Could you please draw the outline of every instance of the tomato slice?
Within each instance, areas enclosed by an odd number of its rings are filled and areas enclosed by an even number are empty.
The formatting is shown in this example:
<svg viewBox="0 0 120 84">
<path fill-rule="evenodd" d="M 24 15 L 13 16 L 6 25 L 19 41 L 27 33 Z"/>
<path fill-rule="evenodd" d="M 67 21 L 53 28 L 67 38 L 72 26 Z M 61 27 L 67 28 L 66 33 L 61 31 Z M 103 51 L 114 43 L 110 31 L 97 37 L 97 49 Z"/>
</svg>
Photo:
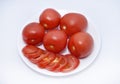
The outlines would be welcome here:
<svg viewBox="0 0 120 84">
<path fill-rule="evenodd" d="M 45 51 L 41 49 L 36 47 L 37 46 L 28 45 L 26 46 L 22 49 L 22 51 L 25 57 L 27 57 L 29 59 L 34 59 L 38 57 L 45 52 Z"/>
<path fill-rule="evenodd" d="M 55 68 L 59 67 L 59 64 L 62 59 L 62 58 L 63 57 L 58 54 L 54 55 L 56 56 L 54 60 L 49 64 L 46 66 L 46 69 L 50 71 L 54 71 L 55 69 Z"/>
<path fill-rule="evenodd" d="M 23 54 L 29 54 L 37 52 L 37 51 L 40 49 L 35 46 L 31 45 L 26 45 L 22 50 Z"/>
<path fill-rule="evenodd" d="M 61 55 L 62 58 L 58 64 L 59 64 L 58 67 L 57 67 L 52 71 L 56 72 L 60 72 L 67 64 L 67 58 L 65 56 Z"/>
<path fill-rule="evenodd" d="M 44 50 L 40 49 L 38 51 L 33 53 L 27 54 L 26 55 L 28 59 L 33 59 L 37 58 L 42 54 L 44 53 Z"/>
<path fill-rule="evenodd" d="M 43 68 L 44 68 L 49 64 L 55 59 L 55 54 L 51 52 L 48 52 L 48 54 L 44 54 L 45 56 L 42 60 L 37 63 L 38 67 Z"/>
<path fill-rule="evenodd" d="M 61 72 L 69 72 L 77 68 L 80 62 L 79 59 L 78 59 L 72 55 L 70 54 L 68 54 L 64 57 L 67 58 L 67 62 L 68 61 L 66 66 L 63 67 L 65 68 L 62 68 Z"/>
<path fill-rule="evenodd" d="M 32 63 L 36 64 L 46 57 L 46 56 L 50 54 L 47 52 L 45 52 L 39 55 L 39 57 L 30 59 L 29 59 Z"/>
</svg>

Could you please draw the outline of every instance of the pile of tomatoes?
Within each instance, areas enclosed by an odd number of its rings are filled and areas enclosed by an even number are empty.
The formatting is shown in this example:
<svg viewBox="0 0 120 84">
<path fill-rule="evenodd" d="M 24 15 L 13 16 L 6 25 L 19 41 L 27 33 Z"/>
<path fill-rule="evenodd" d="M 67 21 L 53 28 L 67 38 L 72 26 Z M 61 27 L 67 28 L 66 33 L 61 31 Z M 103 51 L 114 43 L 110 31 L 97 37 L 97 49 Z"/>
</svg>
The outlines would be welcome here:
<svg viewBox="0 0 120 84">
<path fill-rule="evenodd" d="M 23 41 L 24 41 L 26 45 L 22 50 L 23 53 L 25 57 L 33 63 L 35 64 L 42 69 L 44 69 L 55 72 L 68 72 L 73 70 L 77 68 L 80 63 L 80 59 L 86 58 L 86 57 L 90 55 L 93 49 L 94 43 L 94 41 L 92 37 L 89 33 L 86 32 L 88 24 L 88 22 L 85 16 L 79 13 L 68 13 L 62 16 L 61 16 L 59 12 L 54 9 L 50 8 L 47 8 L 41 13 L 39 18 L 39 22 L 32 22 L 26 25 L 23 30 L 22 33 Z M 69 53 L 65 55 L 62 54 L 67 47 L 69 51 Z M 43 45 L 45 49 L 46 50 L 44 50 L 38 47 L 42 45 Z"/>
</svg>

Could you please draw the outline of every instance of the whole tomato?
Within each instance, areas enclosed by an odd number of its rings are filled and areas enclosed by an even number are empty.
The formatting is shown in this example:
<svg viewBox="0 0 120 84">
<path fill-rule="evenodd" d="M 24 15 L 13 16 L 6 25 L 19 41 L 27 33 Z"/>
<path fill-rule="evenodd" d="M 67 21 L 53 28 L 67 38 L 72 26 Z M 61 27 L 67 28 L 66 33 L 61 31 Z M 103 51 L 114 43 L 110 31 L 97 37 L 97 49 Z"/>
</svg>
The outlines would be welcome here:
<svg viewBox="0 0 120 84">
<path fill-rule="evenodd" d="M 22 30 L 22 35 L 23 39 L 26 44 L 34 45 L 38 45 L 42 42 L 44 34 L 45 34 L 44 27 L 40 24 L 35 22 L 31 22 L 33 23 L 30 23 L 24 27 L 23 32 Z"/>
<path fill-rule="evenodd" d="M 79 13 L 67 13 L 69 14 L 65 14 L 61 19 L 60 24 L 60 29 L 62 30 L 69 36 L 73 35 L 73 34 L 78 32 L 85 31 L 87 28 L 88 23 L 86 17 L 83 15 Z"/>
<path fill-rule="evenodd" d="M 39 21 L 42 26 L 44 26 L 44 28 L 48 29 L 52 29 L 57 27 L 59 24 L 61 17 L 61 16 L 55 9 L 49 8 L 47 9 L 45 9 L 42 13 L 39 18 Z"/>
<path fill-rule="evenodd" d="M 43 44 L 45 48 L 49 51 L 56 53 L 58 53 L 62 51 L 66 46 L 67 40 L 67 35 L 65 34 L 66 33 L 60 30 L 52 30 L 47 33 L 45 35 L 43 39 Z"/>
<path fill-rule="evenodd" d="M 88 54 L 89 56 L 92 51 L 94 43 L 92 36 L 90 34 L 83 32 L 79 32 L 71 36 L 69 41 L 68 44 L 68 48 L 71 53 L 72 54 L 78 58 L 84 58 L 88 56 Z"/>
</svg>

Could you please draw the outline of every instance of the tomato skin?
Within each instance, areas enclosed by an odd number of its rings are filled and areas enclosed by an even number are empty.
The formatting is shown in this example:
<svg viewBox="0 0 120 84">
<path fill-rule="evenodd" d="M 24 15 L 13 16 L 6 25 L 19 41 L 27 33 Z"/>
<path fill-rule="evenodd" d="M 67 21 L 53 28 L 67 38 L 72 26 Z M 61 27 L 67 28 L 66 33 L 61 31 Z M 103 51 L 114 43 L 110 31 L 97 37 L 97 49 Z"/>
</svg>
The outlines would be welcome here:
<svg viewBox="0 0 120 84">
<path fill-rule="evenodd" d="M 52 29 L 57 27 L 59 24 L 61 17 L 61 16 L 55 9 L 49 8 L 47 9 L 45 9 L 40 16 L 39 19 L 40 24 L 44 26 L 44 28 L 48 29 Z"/>
<path fill-rule="evenodd" d="M 86 17 L 84 15 L 77 13 L 67 13 L 69 14 L 65 14 L 61 19 L 60 24 L 60 29 L 64 31 L 68 36 L 70 36 L 78 32 L 85 31 L 87 28 L 88 23 Z"/>
<path fill-rule="evenodd" d="M 45 48 L 49 51 L 56 53 L 58 53 L 62 51 L 66 46 L 67 40 L 67 36 L 63 31 L 59 30 L 52 30 L 50 31 L 44 36 L 43 40 L 43 44 Z"/>
<path fill-rule="evenodd" d="M 71 37 L 68 43 L 68 48 L 71 53 L 72 54 L 78 58 L 84 58 L 88 56 L 90 56 L 88 55 L 92 52 L 94 44 L 93 39 L 91 35 L 85 32 L 79 32 L 75 34 L 71 36 Z"/>
<path fill-rule="evenodd" d="M 31 45 L 38 45 L 42 42 L 43 38 L 43 37 L 45 33 L 44 27 L 39 24 L 40 23 L 33 22 L 31 23 L 30 23 L 24 27 L 23 31 L 22 32 L 22 36 L 25 43 Z"/>
</svg>

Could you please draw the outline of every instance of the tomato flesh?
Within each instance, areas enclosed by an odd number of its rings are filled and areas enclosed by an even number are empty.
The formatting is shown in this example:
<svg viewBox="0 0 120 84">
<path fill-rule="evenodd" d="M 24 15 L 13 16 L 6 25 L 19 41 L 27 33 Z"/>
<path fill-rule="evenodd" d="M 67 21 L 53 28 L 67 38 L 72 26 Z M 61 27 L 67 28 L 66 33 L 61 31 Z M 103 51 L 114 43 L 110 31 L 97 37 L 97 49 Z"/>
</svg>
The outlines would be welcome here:
<svg viewBox="0 0 120 84">
<path fill-rule="evenodd" d="M 61 72 L 69 72 L 77 68 L 80 62 L 77 58 L 70 54 L 64 56 L 67 58 L 67 65 L 63 67 L 65 68 L 62 68 Z"/>
<path fill-rule="evenodd" d="M 61 72 L 61 71 L 67 64 L 67 58 L 65 56 L 61 56 L 62 58 L 60 62 L 59 63 L 58 67 L 55 67 L 57 68 L 53 71 L 56 72 Z"/>
<path fill-rule="evenodd" d="M 58 54 L 56 54 L 56 56 L 54 60 L 48 65 L 47 64 L 46 69 L 50 71 L 54 71 L 58 66 L 59 68 L 59 64 L 62 59 L 62 57 Z"/>
<path fill-rule="evenodd" d="M 50 52 L 48 53 L 50 54 L 44 54 L 45 56 L 42 60 L 37 63 L 38 67 L 43 68 L 44 68 L 49 64 L 55 59 L 55 54 Z"/>
<path fill-rule="evenodd" d="M 38 48 L 36 46 L 30 45 L 26 45 L 22 50 L 22 52 L 28 54 L 33 53 L 38 51 Z"/>
<path fill-rule="evenodd" d="M 36 53 L 40 50 L 35 46 L 31 45 L 26 45 L 22 50 L 23 54 L 28 58 L 33 58 L 37 56 L 31 56 L 31 55 Z M 41 51 L 42 51 L 42 50 L 41 49 Z"/>
</svg>

